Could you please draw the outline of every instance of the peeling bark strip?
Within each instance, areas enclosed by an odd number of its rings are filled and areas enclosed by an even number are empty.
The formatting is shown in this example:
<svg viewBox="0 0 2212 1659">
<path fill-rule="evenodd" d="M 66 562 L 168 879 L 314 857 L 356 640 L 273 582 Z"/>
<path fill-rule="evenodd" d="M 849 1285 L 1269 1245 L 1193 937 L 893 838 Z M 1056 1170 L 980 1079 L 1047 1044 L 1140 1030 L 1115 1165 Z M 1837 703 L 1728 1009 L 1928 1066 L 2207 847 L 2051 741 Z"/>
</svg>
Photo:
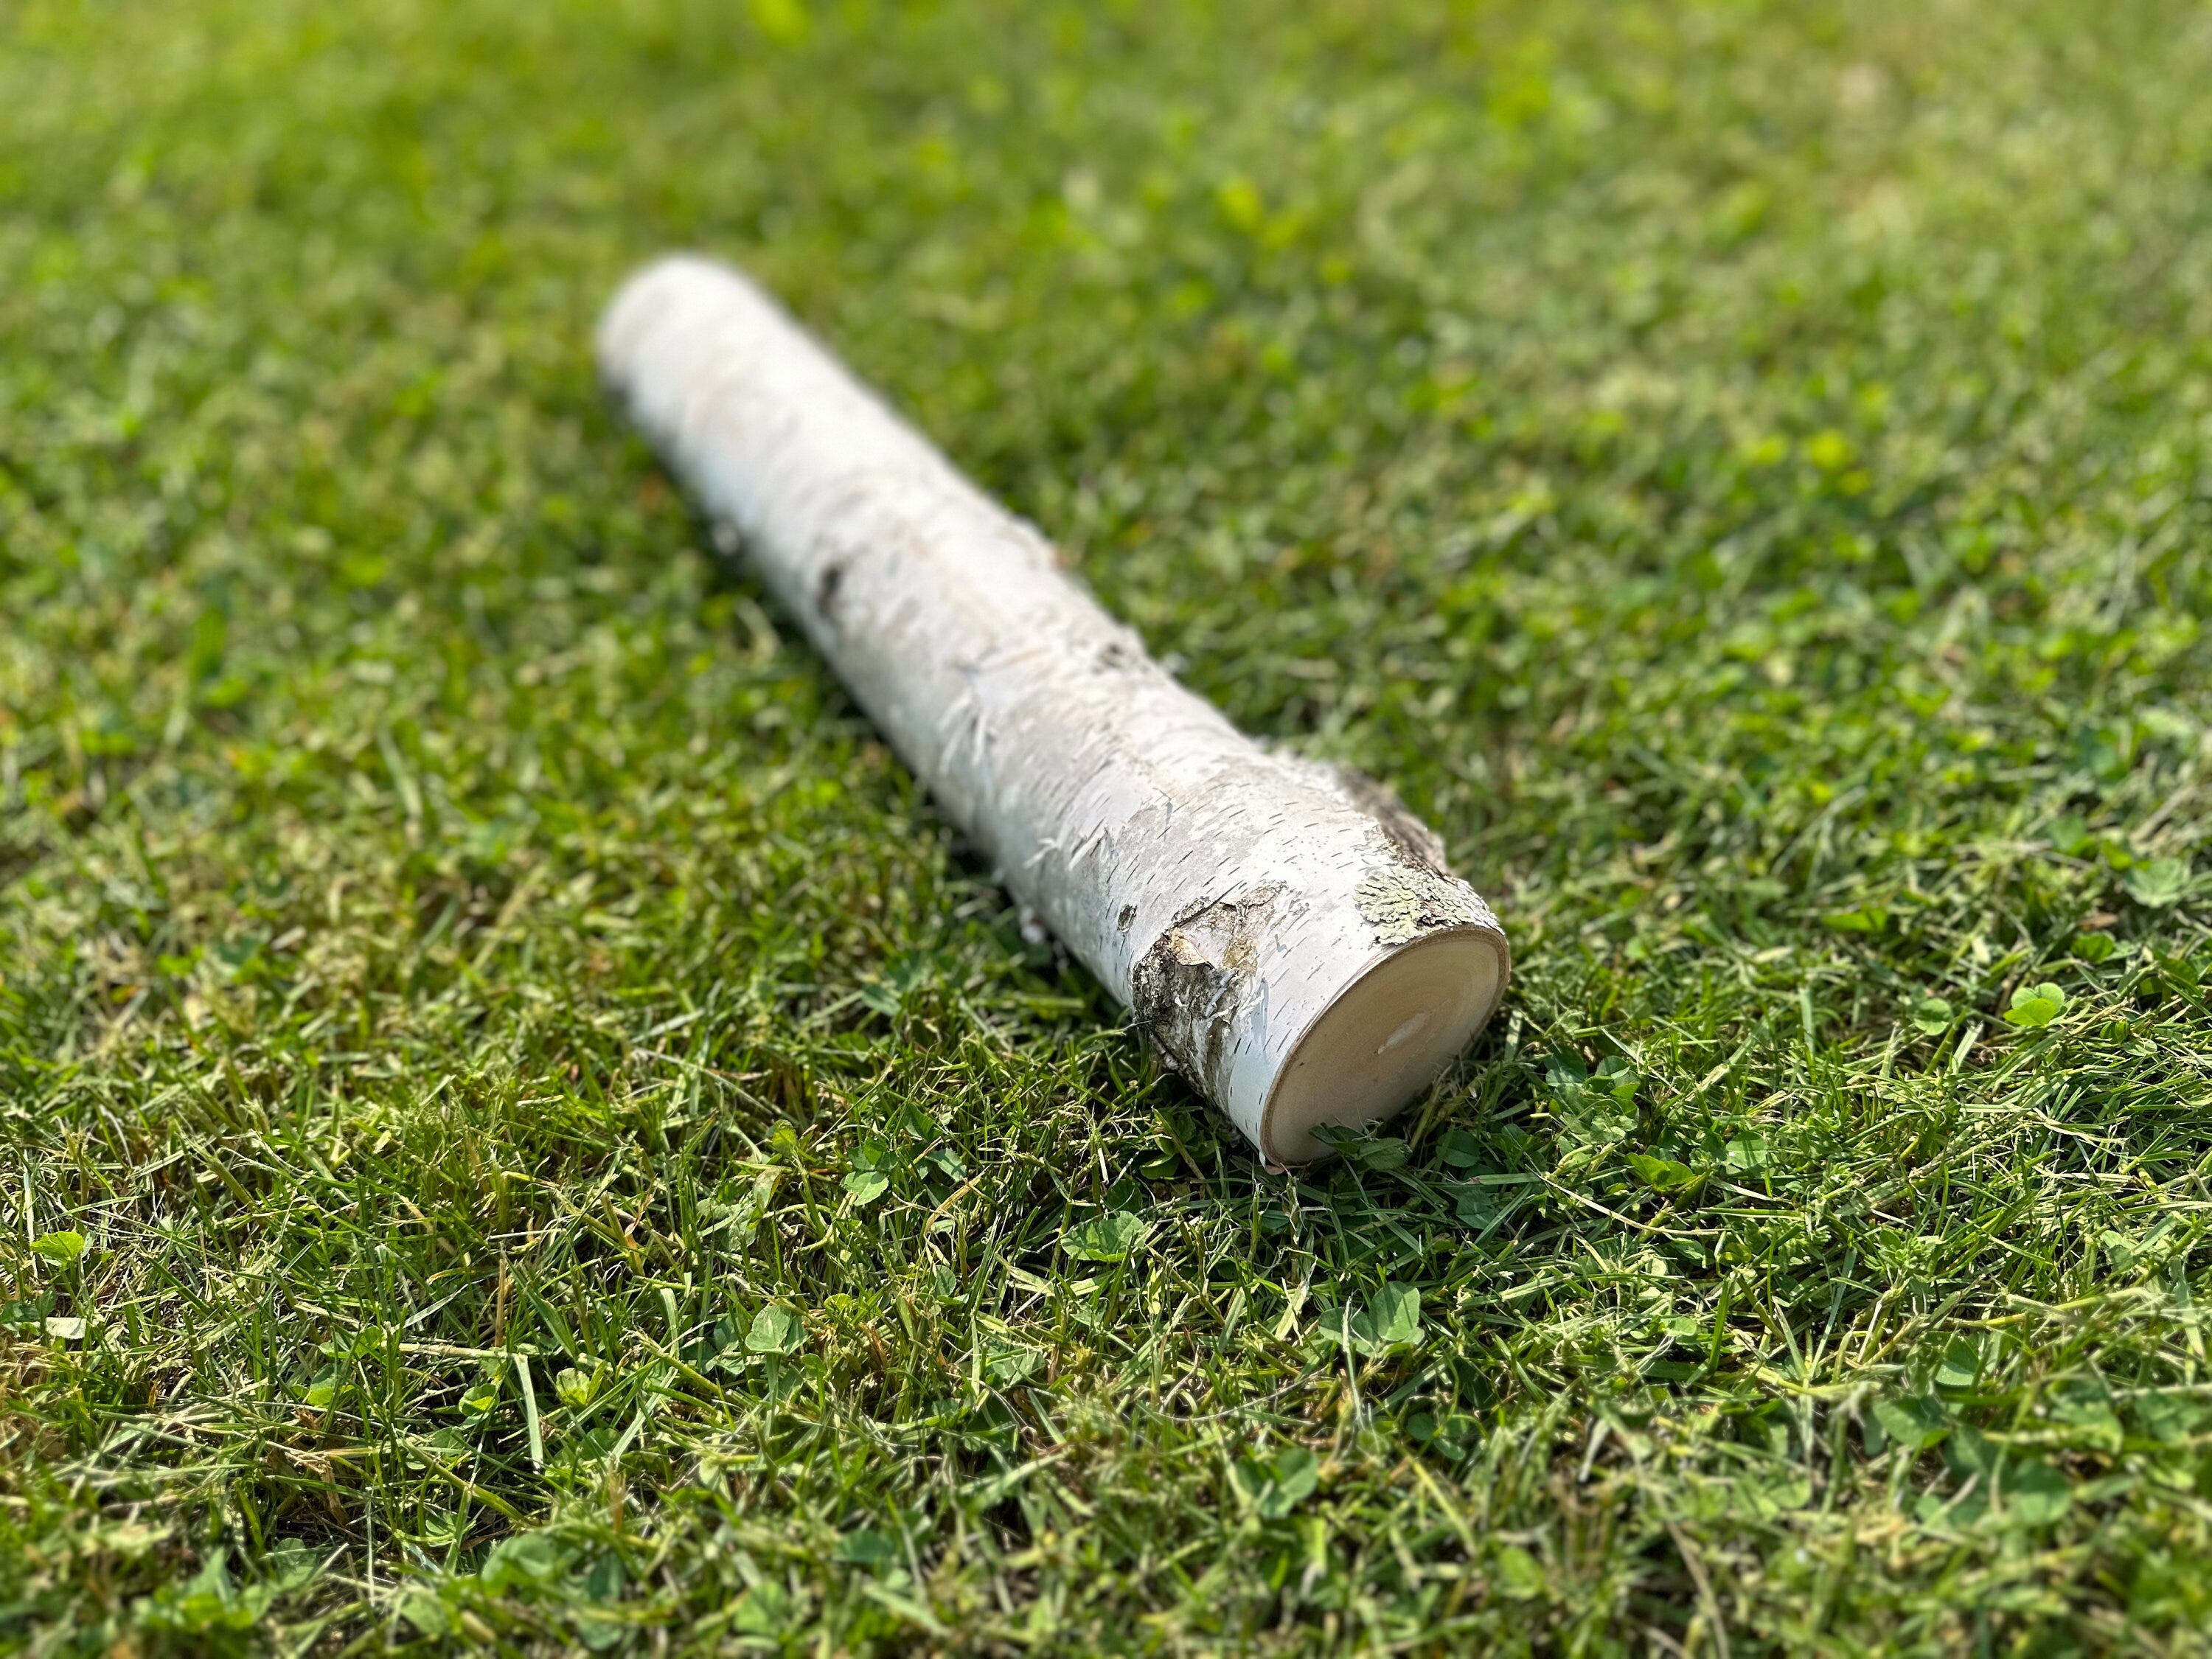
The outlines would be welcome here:
<svg viewBox="0 0 2212 1659">
<path fill-rule="evenodd" d="M 1387 1117 L 1426 1086 L 1492 1012 L 1509 971 L 1506 940 L 1482 899 L 1444 868 L 1438 839 L 1371 780 L 1261 749 L 1172 678 L 1065 573 L 1040 534 L 987 499 L 746 280 L 724 265 L 682 255 L 653 264 L 622 289 L 599 325 L 599 354 L 608 384 L 706 508 L 720 544 L 738 538 L 760 574 L 957 823 L 1184 1072 L 1273 1161 L 1288 1164 L 1322 1154 L 1312 1128 Z"/>
</svg>

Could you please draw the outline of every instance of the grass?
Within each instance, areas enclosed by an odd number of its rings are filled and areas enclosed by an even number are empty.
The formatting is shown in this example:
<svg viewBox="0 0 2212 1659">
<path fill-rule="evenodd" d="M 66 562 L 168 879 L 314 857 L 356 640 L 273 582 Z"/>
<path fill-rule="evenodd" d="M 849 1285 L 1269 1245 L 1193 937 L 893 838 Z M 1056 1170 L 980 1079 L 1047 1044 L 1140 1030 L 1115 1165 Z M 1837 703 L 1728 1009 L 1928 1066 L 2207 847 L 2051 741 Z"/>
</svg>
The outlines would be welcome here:
<svg viewBox="0 0 2212 1659">
<path fill-rule="evenodd" d="M 2212 717 L 2212 17 L 2200 6 L 1318 3 L 1187 6 L 356 3 L 18 3 L 0 7 L 0 1638 L 33 1652 L 896 1650 L 2203 1651 L 2212 1611 L 2212 1109 L 2207 727 Z M 599 397 L 587 331 L 623 271 L 672 243 L 746 261 L 980 478 L 1061 540 L 1104 598 L 1247 728 L 1392 779 L 1505 917 L 1519 976 L 1492 1030 L 1395 1130 L 1296 1178 L 1267 1176 L 1006 901 Z"/>
</svg>

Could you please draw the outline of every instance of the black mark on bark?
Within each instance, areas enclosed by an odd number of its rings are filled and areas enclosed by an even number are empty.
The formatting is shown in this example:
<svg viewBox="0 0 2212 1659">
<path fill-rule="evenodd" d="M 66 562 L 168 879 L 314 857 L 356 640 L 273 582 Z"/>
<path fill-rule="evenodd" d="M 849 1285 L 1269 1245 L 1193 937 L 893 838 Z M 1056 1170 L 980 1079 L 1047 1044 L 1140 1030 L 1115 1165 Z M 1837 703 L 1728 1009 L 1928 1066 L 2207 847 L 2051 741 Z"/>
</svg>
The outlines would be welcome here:
<svg viewBox="0 0 2212 1659">
<path fill-rule="evenodd" d="M 844 577 L 844 565 L 841 562 L 833 562 L 823 568 L 816 585 L 815 602 L 817 613 L 825 623 L 836 623 L 835 610 Z"/>
</svg>

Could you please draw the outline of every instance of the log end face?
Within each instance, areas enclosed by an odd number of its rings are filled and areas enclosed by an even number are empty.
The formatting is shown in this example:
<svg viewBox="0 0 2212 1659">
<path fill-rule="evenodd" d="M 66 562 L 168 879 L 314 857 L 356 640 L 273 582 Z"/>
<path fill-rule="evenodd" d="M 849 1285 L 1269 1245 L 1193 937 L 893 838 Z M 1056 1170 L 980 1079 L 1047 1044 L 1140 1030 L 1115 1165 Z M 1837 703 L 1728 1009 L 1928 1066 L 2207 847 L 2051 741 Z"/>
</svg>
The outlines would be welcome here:
<svg viewBox="0 0 2212 1659">
<path fill-rule="evenodd" d="M 742 362 L 763 351 L 787 352 L 786 337 L 798 331 L 776 303 L 739 271 L 700 253 L 675 252 L 655 258 L 627 277 L 602 313 L 594 332 L 594 354 L 603 386 L 673 465 L 683 465 L 669 449 L 676 436 L 675 417 L 702 372 L 727 371 L 732 360 L 726 347 L 717 356 L 716 336 L 735 331 L 750 349 Z"/>
<path fill-rule="evenodd" d="M 687 253 L 674 253 L 654 259 L 627 278 L 602 313 L 595 333 L 595 354 L 603 380 L 617 397 L 627 400 L 632 392 L 639 354 L 644 340 L 684 298 L 701 286 L 727 281 L 730 272 L 702 257 Z"/>
<path fill-rule="evenodd" d="M 1510 967 L 1505 938 L 1492 926 L 1451 927 L 1426 933 L 1394 951 L 1347 987 L 1315 1018 L 1285 1058 L 1261 1115 L 1258 1139 L 1263 1156 L 1278 1165 L 1308 1162 L 1328 1154 L 1312 1132 L 1323 1126 L 1361 1127 L 1390 1118 L 1425 1091 L 1486 1024 L 1502 994 Z"/>
</svg>

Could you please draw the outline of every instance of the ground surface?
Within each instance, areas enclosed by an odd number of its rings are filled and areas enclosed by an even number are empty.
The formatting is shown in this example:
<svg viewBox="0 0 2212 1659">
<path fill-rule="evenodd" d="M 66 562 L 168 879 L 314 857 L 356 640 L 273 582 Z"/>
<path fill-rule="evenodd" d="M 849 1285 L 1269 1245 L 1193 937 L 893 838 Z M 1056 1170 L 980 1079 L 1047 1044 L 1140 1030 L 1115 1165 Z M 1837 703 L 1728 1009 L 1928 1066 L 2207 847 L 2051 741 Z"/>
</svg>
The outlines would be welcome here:
<svg viewBox="0 0 2212 1659">
<path fill-rule="evenodd" d="M 2212 523 L 2212 16 L 2202 6 L 1123 6 L 261 4 L 0 5 L 0 1644 L 51 1652 L 246 1645 L 1258 1650 L 1492 1643 L 1577 1652 L 2197 1647 L 2212 1605 L 2205 821 Z M 1267 1176 L 1017 918 L 789 629 L 732 573 L 593 386 L 587 329 L 624 269 L 670 243 L 745 259 L 985 482 L 1066 543 L 1103 595 L 1248 727 L 1393 779 L 1506 918 L 1520 973 L 1492 1031 L 1399 1132 L 1297 1181 Z"/>
</svg>

